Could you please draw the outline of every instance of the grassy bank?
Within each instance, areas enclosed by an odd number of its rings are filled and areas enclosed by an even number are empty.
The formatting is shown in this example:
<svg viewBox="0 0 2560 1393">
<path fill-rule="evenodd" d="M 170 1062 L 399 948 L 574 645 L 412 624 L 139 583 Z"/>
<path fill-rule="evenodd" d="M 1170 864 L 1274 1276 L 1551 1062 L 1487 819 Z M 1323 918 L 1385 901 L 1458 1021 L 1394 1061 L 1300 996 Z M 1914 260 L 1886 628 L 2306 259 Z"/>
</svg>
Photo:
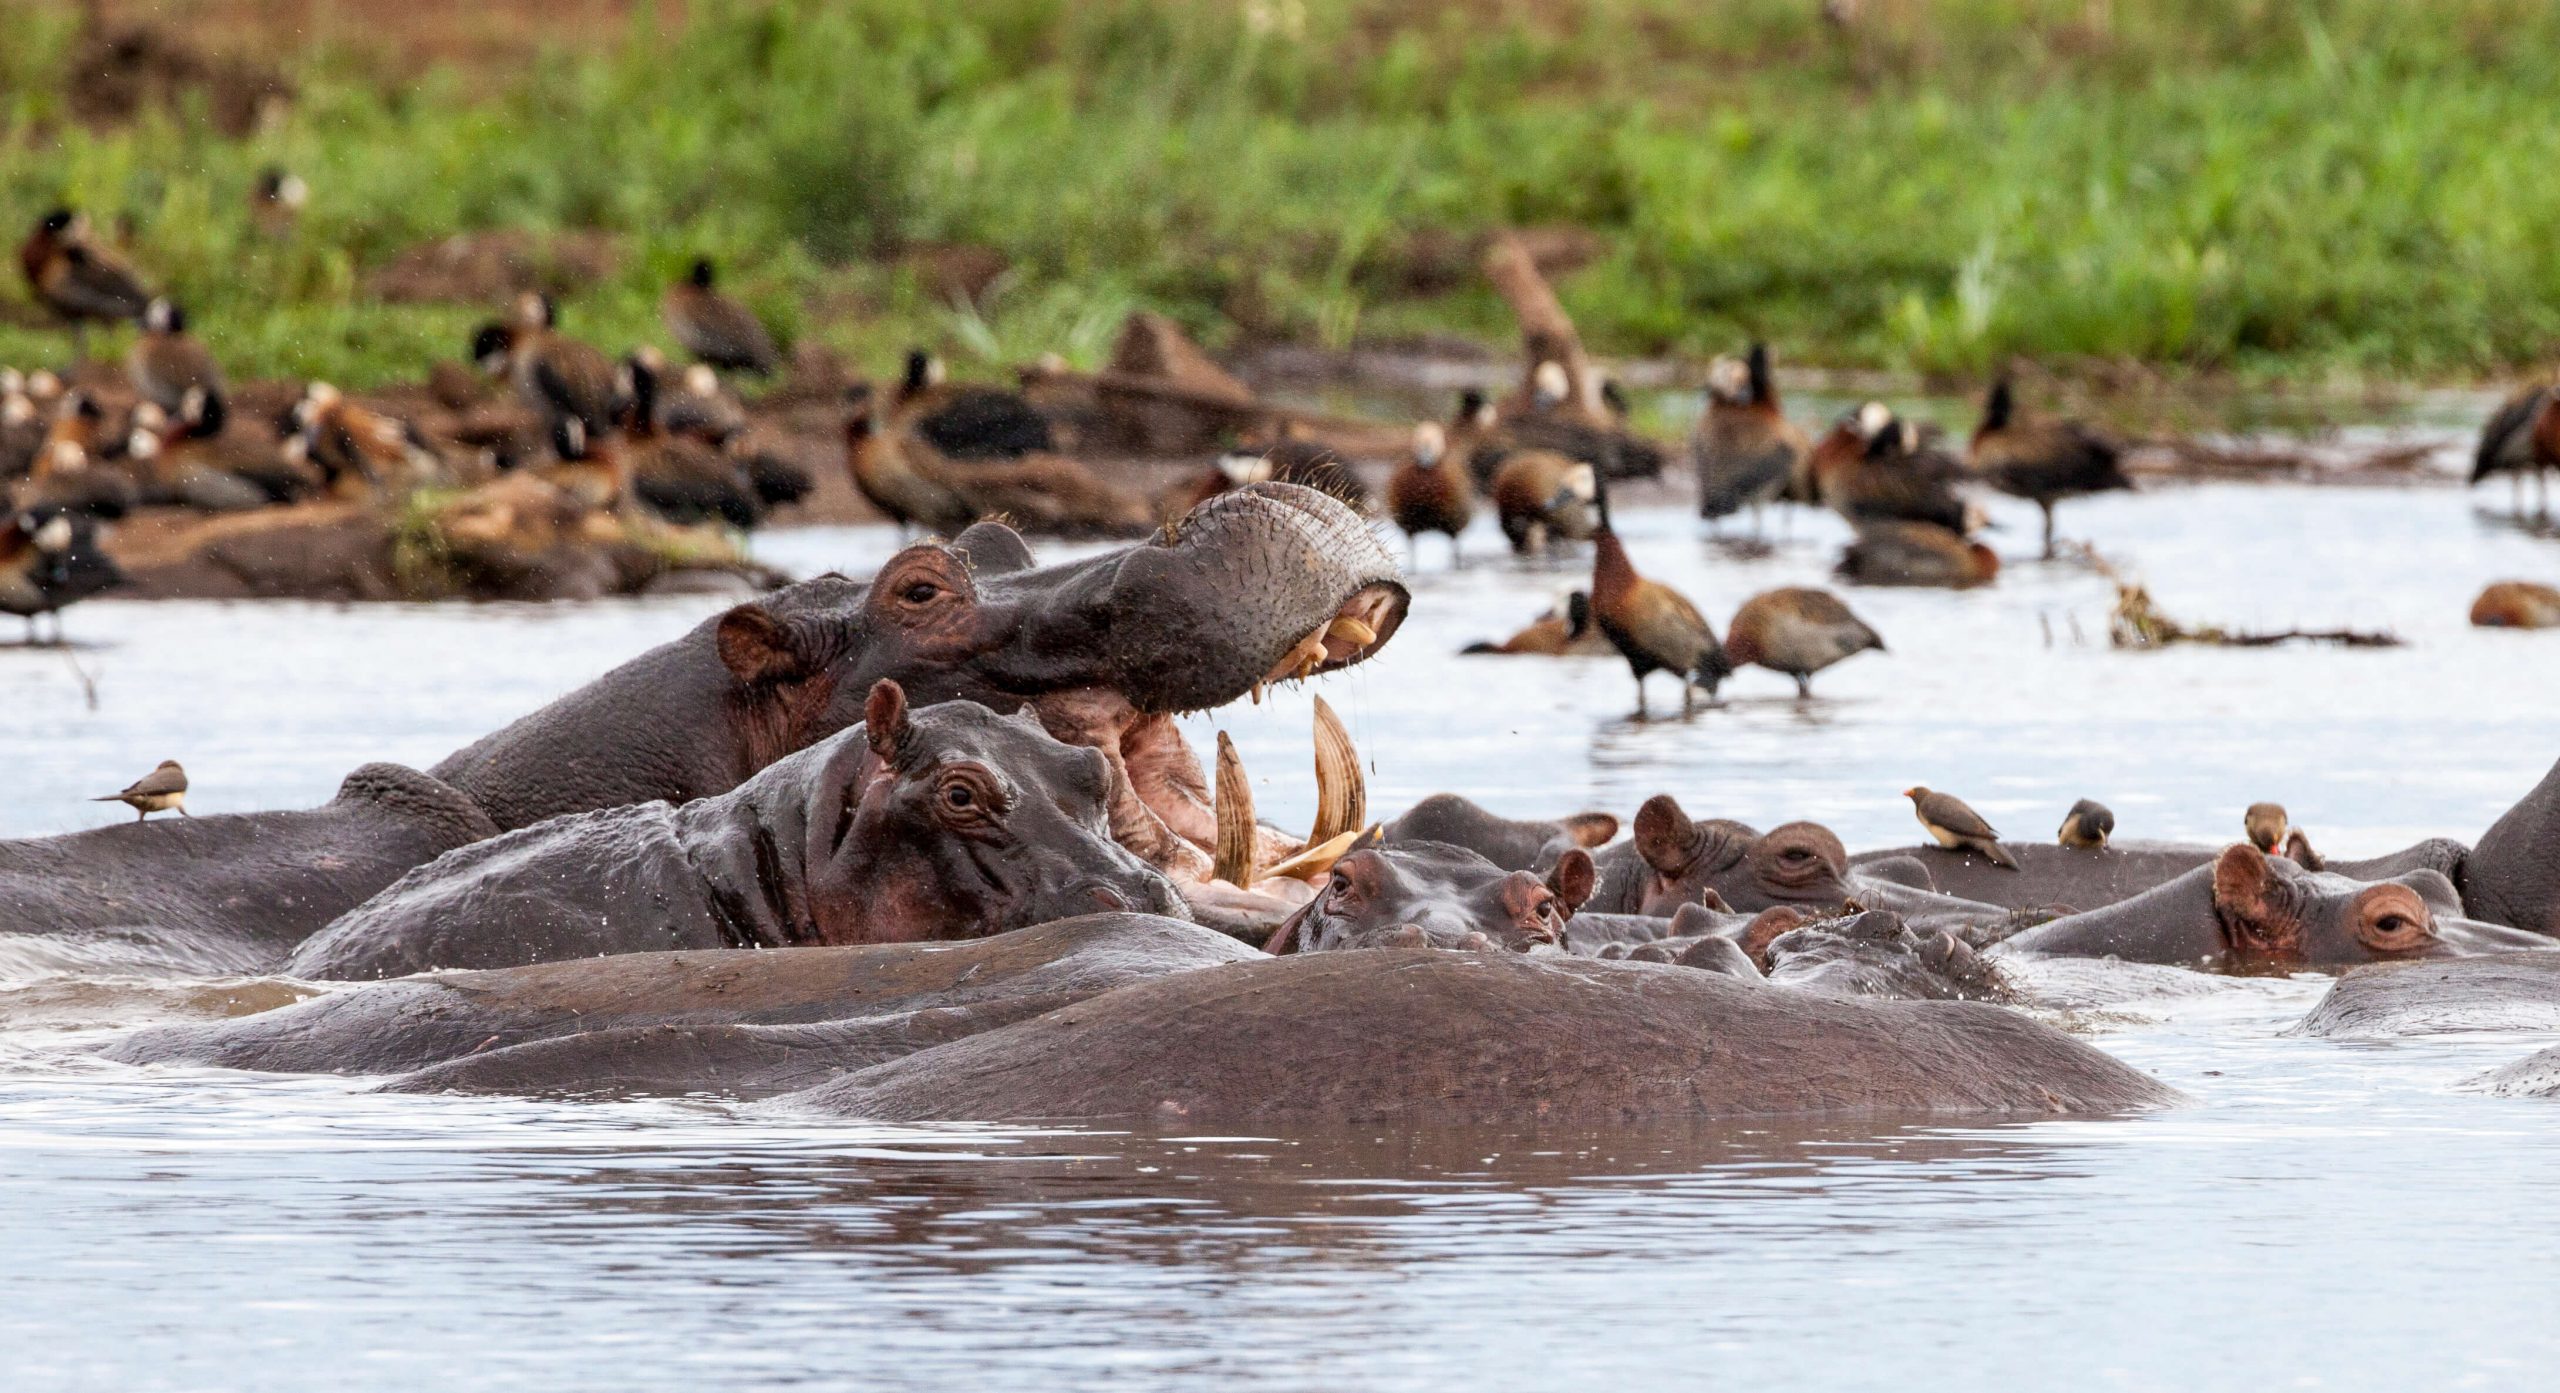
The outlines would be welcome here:
<svg viewBox="0 0 2560 1393">
<path fill-rule="evenodd" d="M 412 374 L 427 353 L 456 353 L 474 309 L 374 304 L 362 276 L 413 242 L 477 228 L 606 229 L 624 240 L 620 270 L 572 304 L 573 327 L 605 344 L 657 337 L 655 293 L 697 248 L 723 257 L 738 288 L 789 333 L 820 336 L 878 365 L 915 337 L 991 362 L 1057 349 L 1090 360 L 1127 307 L 1164 307 L 1218 342 L 1254 335 L 1340 344 L 1432 332 L 1507 339 L 1499 305 L 1453 265 L 1447 243 L 1501 224 L 1571 224 L 1598 233 L 1601 255 L 1560 287 L 1596 347 L 1618 354 L 1704 354 L 1759 334 L 1795 360 L 1969 374 L 2006 358 L 2122 360 L 2281 379 L 2482 376 L 2542 362 L 2560 338 L 2560 141 L 2546 76 L 2560 69 L 2560 9 L 2524 0 L 1940 0 L 1867 0 L 1856 25 L 1826 25 L 1811 0 L 1480 0 L 1426 9 L 1385 0 L 873 0 L 855 7 L 698 0 L 680 24 L 645 10 L 613 41 L 553 49 L 506 77 L 408 66 L 394 50 L 285 53 L 301 96 L 279 128 L 232 141 L 192 114 L 100 132 L 66 119 L 58 87 L 73 7 L 16 5 L 0 146 L 0 220 L 13 232 L 56 200 L 130 220 L 136 257 L 182 295 L 236 371 L 323 374 L 357 382 Z M 979 311 L 942 304 L 892 254 L 921 243 L 988 246 L 1013 263 Z M 293 243 L 268 245 L 251 232 L 243 190 L 271 159 L 305 174 L 317 197 Z M 0 327 L 0 361 L 33 362 L 60 351 L 57 334 Z"/>
</svg>

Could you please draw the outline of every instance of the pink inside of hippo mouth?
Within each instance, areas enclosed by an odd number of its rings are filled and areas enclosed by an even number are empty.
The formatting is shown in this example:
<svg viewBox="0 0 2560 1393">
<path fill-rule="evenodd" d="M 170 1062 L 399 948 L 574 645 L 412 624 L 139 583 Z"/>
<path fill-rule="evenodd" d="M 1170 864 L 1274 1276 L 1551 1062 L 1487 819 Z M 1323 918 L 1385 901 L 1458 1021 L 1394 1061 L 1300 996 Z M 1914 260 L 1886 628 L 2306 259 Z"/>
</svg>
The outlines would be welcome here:
<svg viewBox="0 0 2560 1393">
<path fill-rule="evenodd" d="M 1053 738 L 1101 750 L 1110 765 L 1109 819 L 1113 837 L 1191 894 L 1231 889 L 1259 891 L 1285 905 L 1304 899 L 1304 885 L 1295 879 L 1248 876 L 1249 886 L 1221 880 L 1218 870 L 1220 815 L 1211 778 L 1170 713 L 1144 711 L 1119 691 L 1087 686 L 1037 698 L 1031 706 Z M 1369 586 L 1355 593 L 1327 620 L 1290 645 L 1268 671 L 1240 695 L 1258 702 L 1265 688 L 1363 662 L 1382 645 L 1402 616 L 1402 595 L 1389 586 Z M 1309 839 L 1255 822 L 1251 831 L 1250 865 L 1258 870 L 1284 868 L 1309 849 Z"/>
</svg>

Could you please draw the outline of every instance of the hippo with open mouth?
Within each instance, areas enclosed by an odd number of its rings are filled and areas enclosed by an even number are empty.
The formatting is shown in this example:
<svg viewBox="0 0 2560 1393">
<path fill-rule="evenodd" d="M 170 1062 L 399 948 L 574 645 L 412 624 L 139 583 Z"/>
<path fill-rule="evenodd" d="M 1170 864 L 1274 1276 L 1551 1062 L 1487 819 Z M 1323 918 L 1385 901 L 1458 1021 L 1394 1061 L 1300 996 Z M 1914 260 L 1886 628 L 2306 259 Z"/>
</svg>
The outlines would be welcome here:
<svg viewBox="0 0 2560 1393">
<path fill-rule="evenodd" d="M 1100 752 L 1055 741 L 1027 713 L 1001 717 L 970 701 L 909 710 L 898 683 L 875 683 L 862 724 L 776 762 L 733 791 L 678 806 L 661 801 L 556 818 L 451 852 L 414 871 L 302 944 L 285 971 L 302 978 L 382 978 L 441 968 L 484 968 L 644 951 L 834 945 L 976 937 L 1103 910 L 1186 916 L 1170 883 L 1107 834 L 1108 765 Z"/>
<path fill-rule="evenodd" d="M 1101 750 L 1111 771 L 1111 830 L 1124 845 L 1186 886 L 1210 882 L 1218 824 L 1200 767 L 1172 724 L 1176 713 L 1222 706 L 1267 683 L 1331 672 L 1374 654 L 1400 626 L 1410 599 L 1385 548 L 1349 508 L 1311 489 L 1268 482 L 1223 493 L 1144 543 L 1041 569 L 1012 530 L 990 523 L 897 553 L 869 582 L 822 576 L 728 611 L 446 759 L 428 775 L 378 765 L 323 809 L 196 818 L 179 827 L 130 825 L 0 845 L 0 932 L 133 938 L 181 932 L 192 942 L 189 960 L 234 971 L 273 968 L 318 929 L 447 849 L 555 816 L 656 801 L 680 804 L 729 791 L 768 765 L 857 723 L 873 682 L 893 678 L 917 705 L 971 699 L 1004 714 L 1029 708 L 1058 739 Z M 1263 828 L 1244 878 L 1303 849 L 1298 841 Z"/>
</svg>

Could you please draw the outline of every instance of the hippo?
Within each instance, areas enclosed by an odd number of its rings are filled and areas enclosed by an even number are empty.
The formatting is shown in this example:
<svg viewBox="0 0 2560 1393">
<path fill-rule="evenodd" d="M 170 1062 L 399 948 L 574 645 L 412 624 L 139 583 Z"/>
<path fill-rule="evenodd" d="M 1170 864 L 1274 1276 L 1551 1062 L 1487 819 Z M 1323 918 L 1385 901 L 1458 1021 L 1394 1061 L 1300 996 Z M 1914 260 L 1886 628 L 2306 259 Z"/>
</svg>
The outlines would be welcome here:
<svg viewBox="0 0 2560 1393">
<path fill-rule="evenodd" d="M 973 702 L 948 702 L 909 711 L 899 684 L 883 678 L 867 697 L 864 723 L 772 764 L 733 791 L 678 806 L 661 801 L 553 819 L 451 852 L 408 875 L 302 944 L 285 966 L 297 978 L 382 978 L 441 968 L 487 968 L 631 952 L 971 938 L 1096 911 L 1137 911 L 1187 918 L 1170 882 L 1107 835 L 1108 765 L 1099 751 L 1055 741 L 1028 713 L 1002 717 Z"/>
<path fill-rule="evenodd" d="M 2525 1098 L 2560 1098 L 2560 1046 L 2552 1046 L 2472 1080 L 2470 1086 L 2493 1096 Z"/>
<path fill-rule="evenodd" d="M 2013 909 L 2053 908 L 2084 911 L 2119 903 L 2213 862 L 2220 852 L 2212 846 L 2150 842 L 2116 842 L 2104 848 L 2082 849 L 2049 843 L 2001 842 L 2001 847 L 2019 864 L 2015 870 L 1996 866 L 1979 853 L 1947 849 L 1933 844 L 1862 852 L 1849 859 L 1853 872 L 1913 883 L 1899 868 L 1915 864 L 1925 871 L 1926 883 L 1920 886 L 1971 901 Z M 2432 839 L 2382 856 L 2360 861 L 2330 861 L 2314 866 L 2362 880 L 2381 880 L 2423 869 L 2433 869 L 2460 884 L 2469 848 L 2448 839 Z"/>
<path fill-rule="evenodd" d="M 1527 949 L 1564 946 L 1568 922 L 1591 894 L 1596 874 L 1590 856 L 1578 848 L 1569 849 L 1545 877 L 1529 870 L 1505 871 L 1469 849 L 1427 840 L 1354 850 L 1336 862 L 1316 894 L 1285 921 L 1264 946 L 1274 955 L 1373 946 Z"/>
<path fill-rule="evenodd" d="M 1693 821 L 1670 794 L 1649 798 L 1637 812 L 1631 842 L 1606 849 L 1596 860 L 1602 877 L 1589 906 L 1593 911 L 1664 916 L 1712 891 L 1725 908 L 1751 913 L 1782 905 L 1837 907 L 1852 898 L 1845 848 L 1829 829 L 1807 821 L 1784 824 L 1764 834 L 1741 823 L 1720 819 Z"/>
<path fill-rule="evenodd" d="M 1861 910 L 1820 920 L 1790 906 L 1777 906 L 1739 924 L 1697 925 L 1691 918 L 1712 918 L 1691 905 L 1675 916 L 1673 933 L 1651 943 L 1607 945 L 1598 956 L 1673 963 L 1759 979 L 1777 985 L 1832 996 L 1920 1000 L 2017 1000 L 2000 972 L 1959 936 L 1942 930 L 1914 928 L 1890 910 Z"/>
<path fill-rule="evenodd" d="M 2289 1034 L 2325 1038 L 2393 1037 L 2480 1031 L 2560 1031 L 2560 953 L 2529 950 L 2461 958 L 2357 967 L 2344 974 Z"/>
<path fill-rule="evenodd" d="M 1056 1008 L 1145 977 L 1258 959 L 1256 949 L 1181 921 L 1143 914 L 1101 912 L 965 942 L 645 953 L 478 971 L 455 971 L 365 985 L 236 1019 L 147 1028 L 112 1044 L 105 1057 L 129 1063 L 182 1063 L 271 1072 L 405 1075 L 395 1086 L 418 1091 L 720 1093 L 748 1097 L 806 1087 L 839 1073 Z"/>
<path fill-rule="evenodd" d="M 2536 935 L 2462 917 L 2462 904 L 2450 880 L 2432 868 L 2367 882 L 2336 872 L 2313 872 L 2239 842 L 2206 865 L 2115 905 L 2062 917 L 2018 933 L 2001 944 L 2002 953 L 2119 958 L 2128 961 L 2195 965 L 2227 971 L 2287 971 L 2386 960 L 2459 956 L 2536 945 Z"/>
<path fill-rule="evenodd" d="M 1443 792 L 1426 797 L 1380 830 L 1381 841 L 1388 846 L 1410 841 L 1426 841 L 1464 847 L 1505 870 L 1548 870 L 1570 849 L 1596 850 L 1616 838 L 1620 820 L 1605 812 L 1583 812 L 1552 820 L 1518 820 L 1501 817 L 1459 795 Z"/>
<path fill-rule="evenodd" d="M 794 1112 L 993 1121 L 1128 1118 L 1283 1126 L 1348 1121 L 1597 1123 L 1646 1118 L 1835 1113 L 2102 1114 L 2175 1102 L 2179 1095 L 2118 1061 L 2013 1011 L 1967 1003 L 1862 1003 L 1777 991 L 1685 968 L 1537 955 L 1353 950 L 1270 958 L 1202 927 L 1146 915 L 1098 914 L 965 943 L 641 954 L 373 983 L 240 1019 L 144 1029 L 107 1047 L 107 1059 L 267 1070 L 391 1075 L 395 1090 L 529 1093 L 725 1093 Z"/>
<path fill-rule="evenodd" d="M 225 949 L 233 969 L 273 968 L 302 940 L 428 860 L 460 843 L 555 816 L 654 801 L 679 804 L 729 791 L 766 766 L 854 724 L 873 681 L 894 677 L 917 704 L 967 698 L 1008 713 L 1028 707 L 1058 739 L 1100 748 L 1111 766 L 1113 835 L 1176 879 L 1205 879 L 1216 825 L 1197 763 L 1171 722 L 1174 713 L 1220 706 L 1273 679 L 1326 673 L 1368 658 L 1397 630 L 1410 600 L 1389 554 L 1353 512 L 1313 490 L 1267 482 L 1223 493 L 1147 542 L 1038 570 L 1013 530 L 987 522 L 895 554 L 869 582 L 824 576 L 731 609 L 448 758 L 412 785 L 444 793 L 289 813 L 199 817 L 182 827 L 125 825 L 67 838 L 0 843 L 0 929 L 28 933 L 174 930 Z M 385 825 L 411 813 L 424 819 L 417 828 Z"/>
<path fill-rule="evenodd" d="M 148 966 L 204 973 L 265 971 L 279 965 L 303 938 L 366 894 L 447 852 L 497 834 L 499 830 L 469 797 L 424 772 L 379 762 L 356 768 L 329 802 L 315 809 L 198 817 L 140 826 L 130 822 L 63 836 L 0 842 L 0 936 L 0 952 L 93 965 Z"/>
<path fill-rule="evenodd" d="M 1419 952 L 1376 948 L 1292 955 L 1139 981 L 1048 1013 L 888 1061 L 760 1106 L 782 1113 L 849 1116 L 882 1121 L 1134 1122 L 1180 1128 L 1243 1126 L 1260 1133 L 1326 1126 L 1619 1125 L 1655 1120 L 1834 1114 L 2101 1114 L 2171 1104 L 2179 1094 L 2109 1055 L 2013 1010 L 1983 1003 L 1840 1000 L 1666 964 L 1603 961 L 1557 954 Z"/>
<path fill-rule="evenodd" d="M 2481 836 L 2464 865 L 2462 878 L 2467 908 L 2477 917 L 2550 936 L 2560 936 L 2560 763 L 2556 763 L 2543 779 Z"/>
</svg>

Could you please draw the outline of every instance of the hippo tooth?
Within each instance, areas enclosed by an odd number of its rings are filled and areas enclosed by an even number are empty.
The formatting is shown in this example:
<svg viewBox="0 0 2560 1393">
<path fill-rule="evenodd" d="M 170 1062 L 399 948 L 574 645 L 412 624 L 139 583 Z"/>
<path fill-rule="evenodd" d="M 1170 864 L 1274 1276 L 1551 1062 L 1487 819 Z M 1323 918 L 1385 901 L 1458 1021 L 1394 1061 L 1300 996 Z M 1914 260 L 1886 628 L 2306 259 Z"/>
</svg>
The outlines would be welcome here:
<svg viewBox="0 0 2560 1393">
<path fill-rule="evenodd" d="M 1312 882 L 1329 872 L 1335 863 L 1351 850 L 1365 833 L 1365 829 L 1355 828 L 1337 836 L 1309 846 L 1263 871 L 1264 879 L 1286 878 Z"/>
<path fill-rule="evenodd" d="M 1307 839 L 1310 844 L 1325 843 L 1364 825 L 1366 808 L 1365 783 L 1354 744 L 1334 709 L 1319 695 L 1314 698 L 1314 759 L 1318 806 L 1315 822 Z"/>
<path fill-rule="evenodd" d="M 1349 616 L 1341 616 L 1332 621 L 1327 630 L 1327 637 L 1345 639 L 1355 644 L 1355 650 L 1366 648 L 1376 640 L 1376 631 L 1370 625 Z"/>
<path fill-rule="evenodd" d="M 1237 886 L 1252 884 L 1257 830 L 1255 811 L 1245 769 L 1230 737 L 1223 730 L 1218 733 L 1215 793 L 1216 841 L 1212 876 Z"/>
</svg>

